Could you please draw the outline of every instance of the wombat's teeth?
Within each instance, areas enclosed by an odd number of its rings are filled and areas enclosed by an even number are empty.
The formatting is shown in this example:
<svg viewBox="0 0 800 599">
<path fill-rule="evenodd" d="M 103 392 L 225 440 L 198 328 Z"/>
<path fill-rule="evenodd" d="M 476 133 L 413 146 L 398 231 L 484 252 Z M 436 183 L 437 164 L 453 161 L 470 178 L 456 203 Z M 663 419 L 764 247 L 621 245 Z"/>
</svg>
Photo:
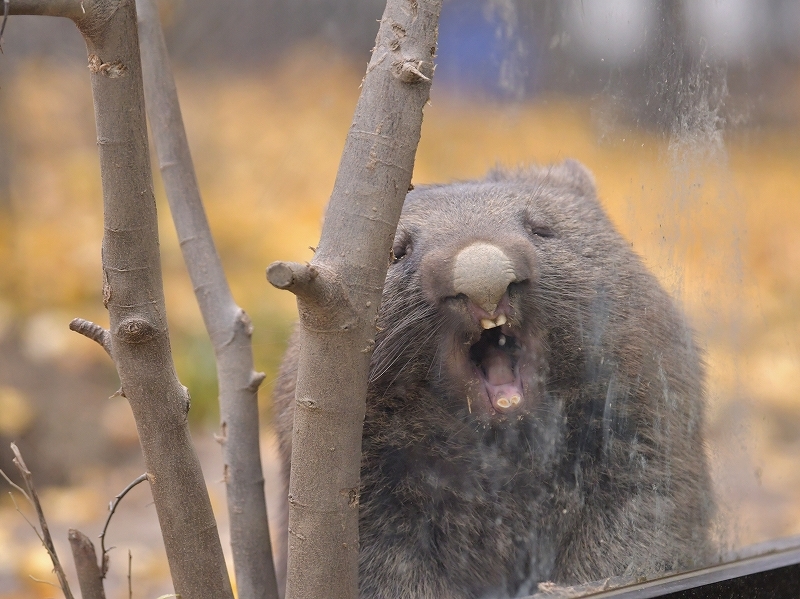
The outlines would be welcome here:
<svg viewBox="0 0 800 599">
<path fill-rule="evenodd" d="M 508 398 L 502 397 L 496 401 L 498 407 L 503 408 L 508 408 L 512 405 Z M 518 396 L 513 396 L 517 399 L 517 404 L 519 400 Z"/>
<path fill-rule="evenodd" d="M 519 395 L 513 395 L 510 399 L 511 404 L 516 405 L 520 403 L 521 399 Z"/>
<path fill-rule="evenodd" d="M 489 329 L 504 325 L 507 321 L 507 318 L 505 314 L 499 314 L 495 319 L 491 319 L 485 318 L 480 320 L 481 325 L 483 329 Z"/>
<path fill-rule="evenodd" d="M 498 345 L 500 346 L 504 346 L 506 343 L 506 338 L 505 336 L 501 334 L 498 339 Z"/>
</svg>

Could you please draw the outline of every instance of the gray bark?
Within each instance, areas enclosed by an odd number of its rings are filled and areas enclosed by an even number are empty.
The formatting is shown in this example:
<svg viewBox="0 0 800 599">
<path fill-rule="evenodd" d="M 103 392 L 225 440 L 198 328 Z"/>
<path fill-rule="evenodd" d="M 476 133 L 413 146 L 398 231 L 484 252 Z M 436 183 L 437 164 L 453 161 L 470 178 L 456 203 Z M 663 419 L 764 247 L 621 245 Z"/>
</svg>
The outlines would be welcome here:
<svg viewBox="0 0 800 599">
<path fill-rule="evenodd" d="M 241 599 L 277 599 L 278 593 L 270 542 L 259 441 L 258 388 L 265 375 L 254 371 L 251 338 L 252 329 L 249 318 L 233 299 L 205 215 L 182 119 L 178 97 L 154 0 L 137 0 L 147 110 L 168 200 L 185 261 L 216 356 L 221 420 L 220 441 L 222 445 L 232 548 L 238 594 Z"/>
<path fill-rule="evenodd" d="M 112 354 L 122 386 L 134 414 L 176 593 L 184 599 L 232 598 L 232 592 L 203 475 L 189 433 L 187 415 L 190 403 L 188 392 L 178 381 L 172 362 L 163 295 L 156 212 L 148 150 L 135 5 L 132 0 L 11 0 L 10 14 L 58 14 L 72 18 L 83 35 L 87 46 L 94 102 L 104 202 L 103 299 L 109 311 Z"/>
<path fill-rule="evenodd" d="M 103 584 L 103 575 L 99 566 L 94 545 L 86 535 L 76 529 L 70 529 L 68 535 L 69 540 L 76 568 L 82 599 L 105 599 Z"/>
<path fill-rule="evenodd" d="M 274 263 L 267 272 L 270 282 L 297 295 L 301 326 L 301 349 L 298 368 L 289 497 L 289 546 L 287 599 L 313 598 L 352 599 L 358 595 L 358 516 L 361 443 L 369 363 L 374 343 L 376 317 L 389 260 L 389 255 L 402 204 L 410 184 L 424 106 L 429 97 L 441 0 L 388 0 L 326 214 L 320 243 L 311 264 Z"/>
</svg>

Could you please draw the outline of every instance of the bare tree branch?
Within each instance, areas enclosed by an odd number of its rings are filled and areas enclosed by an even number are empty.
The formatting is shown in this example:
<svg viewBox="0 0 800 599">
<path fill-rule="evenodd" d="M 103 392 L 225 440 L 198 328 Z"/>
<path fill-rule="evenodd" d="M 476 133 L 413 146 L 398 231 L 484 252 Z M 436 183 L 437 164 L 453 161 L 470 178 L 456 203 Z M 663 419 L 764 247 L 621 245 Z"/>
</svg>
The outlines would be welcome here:
<svg viewBox="0 0 800 599">
<path fill-rule="evenodd" d="M 104 200 L 103 295 L 109 311 L 113 355 L 122 386 L 134 414 L 176 593 L 185 599 L 205 597 L 232 598 L 232 591 L 203 474 L 189 434 L 187 415 L 190 403 L 187 391 L 177 379 L 170 351 L 161 274 L 156 210 L 148 150 L 135 3 L 127 0 L 94 0 L 85 17 L 74 19 L 86 40 L 94 101 Z"/>
<path fill-rule="evenodd" d="M 79 586 L 81 591 L 82 599 L 105 599 L 103 584 L 104 574 L 98 565 L 97 558 L 94 545 L 86 535 L 76 529 L 70 529 L 68 535 L 78 576 Z"/>
<path fill-rule="evenodd" d="M 334 599 L 354 599 L 358 593 L 358 518 L 360 455 L 369 363 L 374 343 L 376 317 L 389 260 L 390 250 L 405 195 L 409 189 L 422 120 L 422 110 L 429 97 L 441 0 L 388 0 L 326 213 L 321 239 L 310 267 L 275 264 L 271 268 L 270 281 L 297 293 L 301 327 L 292 446 L 289 522 L 290 533 L 287 599 L 327 596 Z M 316 278 L 309 275 L 311 267 L 317 270 Z"/>
<path fill-rule="evenodd" d="M 106 352 L 113 359 L 111 352 L 111 337 L 110 332 L 101 326 L 90 321 L 79 318 L 74 318 L 69 325 L 70 330 L 78 333 L 98 343 Z"/>
<path fill-rule="evenodd" d="M 123 497 L 131 490 L 139 484 L 147 480 L 147 473 L 143 473 L 126 486 L 115 498 L 109 505 L 109 513 L 104 524 L 102 532 L 99 536 L 101 543 L 101 557 L 102 561 L 101 572 L 103 579 L 107 573 L 108 565 L 107 555 L 110 549 L 105 549 L 105 536 L 112 517 Z"/>
<path fill-rule="evenodd" d="M 23 478 L 30 499 L 36 511 L 39 521 L 42 534 L 40 538 L 50 557 L 58 580 L 66 599 L 74 599 L 70 589 L 63 569 L 58 558 L 40 502 L 34 486 L 31 472 L 27 467 L 17 446 L 11 442 L 11 448 L 15 456 L 13 461 Z"/>
<path fill-rule="evenodd" d="M 103 297 L 110 316 L 111 354 L 135 418 L 175 589 L 183 599 L 207 597 L 232 598 L 232 591 L 204 478 L 188 429 L 189 394 L 177 379 L 171 355 L 165 310 L 158 241 L 157 218 L 148 151 L 135 4 L 129 0 L 10 0 L 9 14 L 36 14 L 68 17 L 74 21 L 86 41 L 94 102 L 104 202 Z"/>
<path fill-rule="evenodd" d="M 90 15 L 94 9 L 96 4 L 102 4 L 105 0 L 8 0 L 9 9 L 8 11 L 10 15 L 30 15 L 57 16 L 69 18 L 73 20 L 78 20 L 84 18 L 88 12 Z"/>
<path fill-rule="evenodd" d="M 187 268 L 194 287 L 205 325 L 214 347 L 217 366 L 224 466 L 232 549 L 238 594 L 241 599 L 277 599 L 278 592 L 270 542 L 259 441 L 258 387 L 265 375 L 254 372 L 251 340 L 252 326 L 247 315 L 234 301 L 212 238 L 202 203 L 183 123 L 176 89 L 156 8 L 152 0 L 137 0 L 147 109 L 167 196 Z"/>
</svg>

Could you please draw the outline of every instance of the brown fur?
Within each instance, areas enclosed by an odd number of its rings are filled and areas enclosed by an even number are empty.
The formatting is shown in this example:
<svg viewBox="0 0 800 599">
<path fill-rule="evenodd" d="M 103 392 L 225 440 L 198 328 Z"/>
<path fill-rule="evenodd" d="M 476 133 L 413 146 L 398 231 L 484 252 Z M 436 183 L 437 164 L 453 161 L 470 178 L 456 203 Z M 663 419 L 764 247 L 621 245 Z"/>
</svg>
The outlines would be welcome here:
<svg viewBox="0 0 800 599">
<path fill-rule="evenodd" d="M 522 596 L 535 591 L 537 582 L 578 583 L 615 575 L 641 576 L 701 565 L 710 555 L 708 528 L 713 506 L 703 442 L 704 389 L 702 361 L 684 317 L 609 221 L 597 200 L 591 175 L 574 160 L 556 166 L 490 174 L 487 180 L 421 188 L 408 194 L 393 250 L 398 257 L 387 275 L 372 366 L 364 431 L 360 523 L 361 548 L 360 587 L 363 598 L 455 599 Z M 514 260 L 521 280 L 509 285 L 510 324 L 525 352 L 520 361 L 526 401 L 518 412 L 498 415 L 477 393 L 475 381 L 463 376 L 469 365 L 469 348 L 483 333 L 468 310 L 466 297 L 448 295 L 450 262 L 458 250 L 477 240 L 498 245 Z M 288 486 L 297 342 L 290 343 L 275 393 L 276 424 Z"/>
</svg>

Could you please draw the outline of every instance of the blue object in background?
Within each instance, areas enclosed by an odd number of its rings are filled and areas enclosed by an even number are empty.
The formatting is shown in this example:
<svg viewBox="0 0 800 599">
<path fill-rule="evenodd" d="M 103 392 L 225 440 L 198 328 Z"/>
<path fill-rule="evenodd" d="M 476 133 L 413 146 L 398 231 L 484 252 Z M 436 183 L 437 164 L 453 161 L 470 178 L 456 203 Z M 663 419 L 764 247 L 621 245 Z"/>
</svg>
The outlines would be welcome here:
<svg viewBox="0 0 800 599">
<path fill-rule="evenodd" d="M 436 77 L 436 87 L 454 88 L 470 94 L 474 93 L 502 98 L 524 96 L 529 83 L 528 68 L 530 64 L 528 48 L 532 45 L 524 43 L 515 22 L 506 23 L 493 5 L 485 0 L 445 0 L 440 17 Z"/>
</svg>

